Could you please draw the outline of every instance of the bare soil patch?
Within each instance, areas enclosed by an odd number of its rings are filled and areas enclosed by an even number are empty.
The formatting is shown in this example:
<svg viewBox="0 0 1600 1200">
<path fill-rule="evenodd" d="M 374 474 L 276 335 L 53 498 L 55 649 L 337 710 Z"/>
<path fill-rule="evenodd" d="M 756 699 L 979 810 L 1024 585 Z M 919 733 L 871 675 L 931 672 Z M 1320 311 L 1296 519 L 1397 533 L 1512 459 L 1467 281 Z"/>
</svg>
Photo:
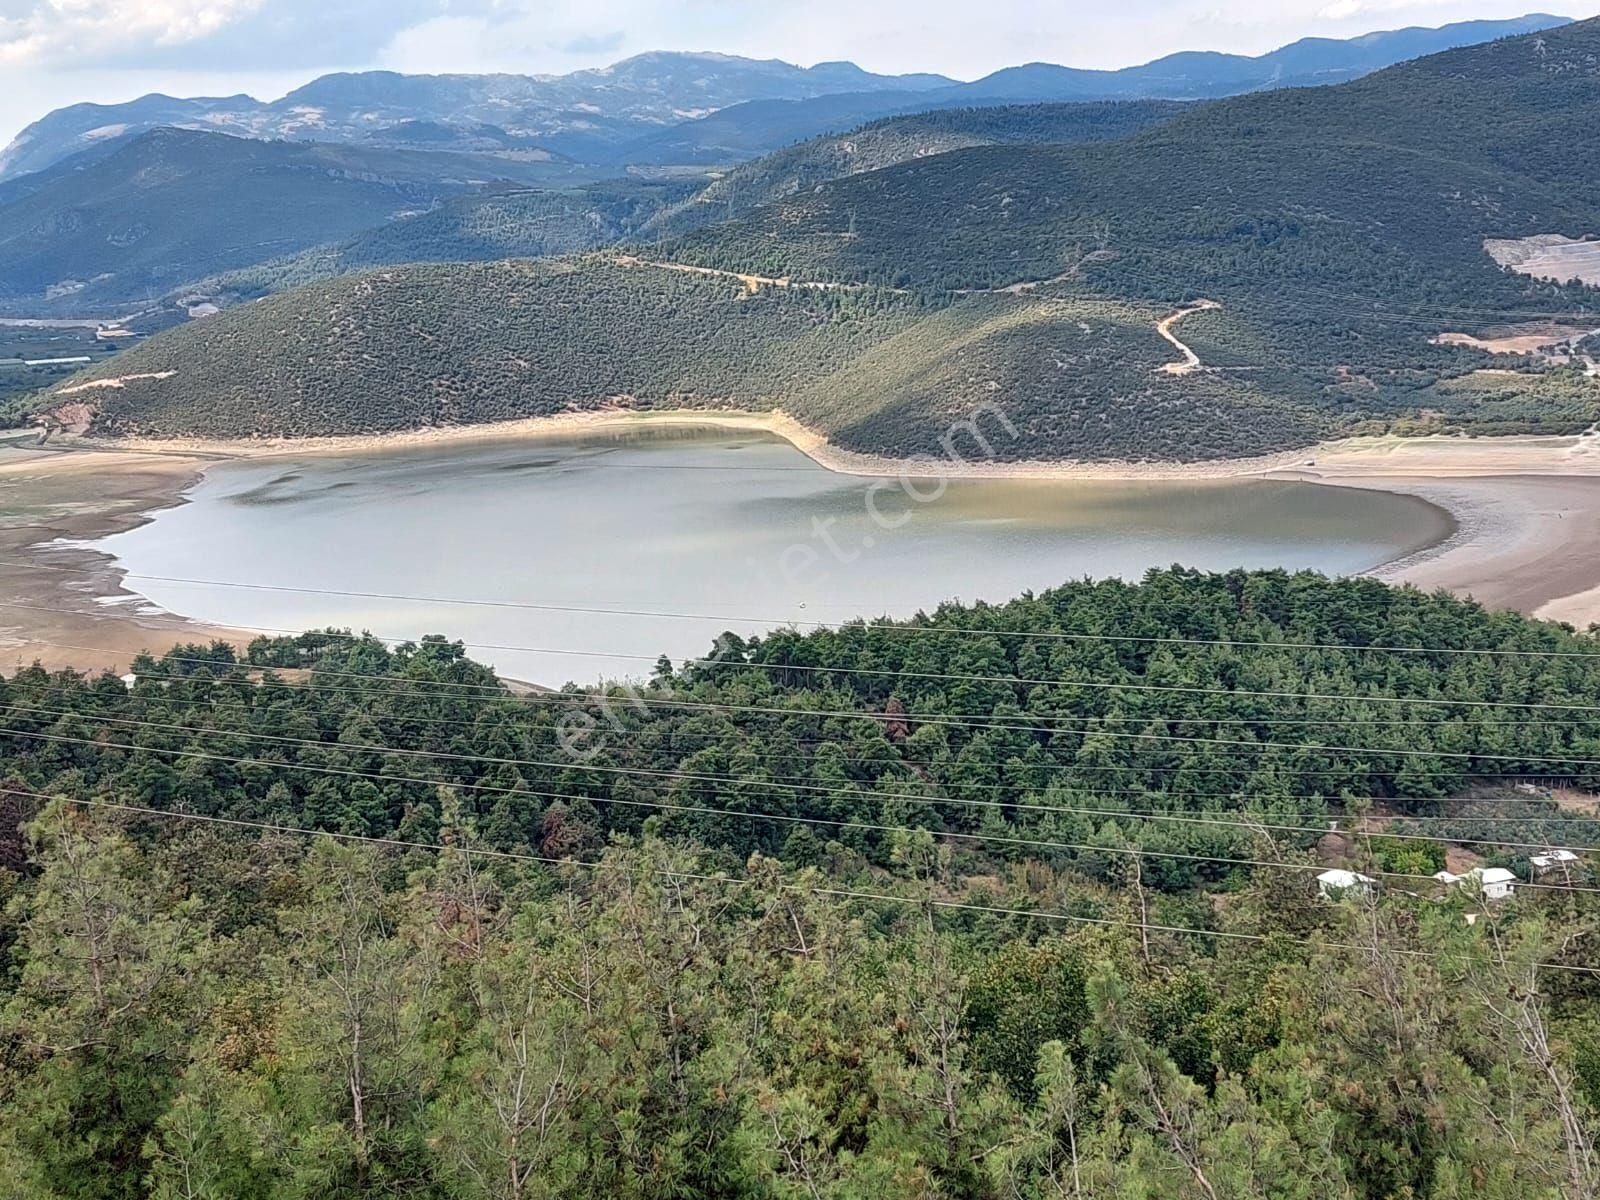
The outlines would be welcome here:
<svg viewBox="0 0 1600 1200">
<path fill-rule="evenodd" d="M 125 671 L 139 651 L 163 652 L 178 642 L 223 640 L 242 647 L 254 634 L 195 622 L 157 609 L 123 586 L 121 574 L 107 556 L 69 543 L 111 535 L 147 522 L 152 512 L 178 502 L 183 491 L 197 478 L 205 460 L 188 457 L 121 452 L 0 450 L 0 662 L 0 672 L 9 673 L 37 662 L 52 669 Z"/>
<path fill-rule="evenodd" d="M 138 373 L 103 379 L 93 380 L 57 389 L 53 395 L 66 396 L 93 390 L 102 390 L 106 389 L 119 390 L 124 388 L 128 382 L 142 380 L 160 380 L 172 377 L 176 372 L 170 370 L 166 371 Z"/>
<path fill-rule="evenodd" d="M 1578 240 L 1555 234 L 1544 234 L 1520 239 L 1490 239 L 1485 241 L 1484 248 L 1497 263 L 1514 271 L 1531 277 L 1565 283 L 1577 279 L 1592 285 L 1600 285 L 1600 240 Z"/>
<path fill-rule="evenodd" d="M 1579 327 L 1550 323 L 1538 323 L 1485 330 L 1476 335 L 1456 332 L 1441 334 L 1431 340 L 1436 344 L 1472 347 L 1496 354 L 1534 355 L 1554 351 L 1559 352 L 1562 344 L 1581 340 L 1597 330 L 1591 327 Z"/>
</svg>

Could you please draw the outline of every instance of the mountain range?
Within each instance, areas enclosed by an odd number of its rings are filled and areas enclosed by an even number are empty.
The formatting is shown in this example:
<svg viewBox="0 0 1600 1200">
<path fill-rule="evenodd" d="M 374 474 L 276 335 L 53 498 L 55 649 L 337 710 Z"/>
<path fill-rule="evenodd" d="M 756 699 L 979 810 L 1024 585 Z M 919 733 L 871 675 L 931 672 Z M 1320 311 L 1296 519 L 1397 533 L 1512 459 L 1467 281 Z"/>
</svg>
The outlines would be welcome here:
<svg viewBox="0 0 1600 1200">
<path fill-rule="evenodd" d="M 268 106 L 249 99 L 185 100 L 151 96 L 126 106 L 65 108 L 31 127 L 5 154 L 15 172 L 0 181 L 0 310 L 19 316 L 114 316 L 172 294 L 212 294 L 222 303 L 365 266 L 411 261 L 472 261 L 588 250 L 627 239 L 675 237 L 832 180 L 955 149 L 988 144 L 1105 142 L 1180 112 L 1179 100 L 1083 100 L 1085 96 L 1166 93 L 1184 96 L 1339 79 L 1427 48 L 1559 25 L 1560 17 L 1531 17 L 1371 35 L 1345 43 L 1311 39 L 1258 58 L 1186 53 L 1113 73 L 1033 64 L 960 86 L 937 75 L 873 76 L 847 63 L 802 68 L 717 55 L 649 54 L 607 68 L 560 77 L 408 76 L 384 72 L 324 76 Z M 637 184 L 591 188 L 629 174 Z"/>
<path fill-rule="evenodd" d="M 658 238 L 680 235 L 780 201 L 828 182 L 956 150 L 986 145 L 1017 144 L 1071 144 L 1117 140 L 1178 115 L 1186 106 L 1178 101 L 1143 101 L 1063 103 L 936 109 L 877 120 L 844 133 L 818 136 L 734 167 L 649 220 L 643 232 Z"/>
<path fill-rule="evenodd" d="M 236 436 L 339 434 L 488 421 L 612 405 L 780 407 L 847 449 L 899 456 L 934 453 L 952 424 L 999 411 L 1017 433 L 996 453 L 1017 458 L 1190 459 L 1261 454 L 1373 429 L 1574 432 L 1600 418 L 1600 393 L 1578 368 L 1528 366 L 1446 337 L 1538 321 L 1541 328 L 1600 329 L 1595 290 L 1505 270 L 1487 248 L 1517 238 L 1600 235 L 1592 164 L 1600 160 L 1600 19 L 1426 57 L 1337 87 L 1285 88 L 1183 107 L 1110 138 L 1067 144 L 994 138 L 815 183 L 660 243 L 555 260 L 395 266 L 318 281 L 159 335 L 32 404 L 60 421 L 108 434 Z M 1026 107 L 1007 119 L 1042 124 Z"/>
<path fill-rule="evenodd" d="M 1567 23 L 1569 19 L 1540 13 L 1507 20 L 1467 21 L 1432 29 L 1419 27 L 1364 35 L 1349 39 L 1306 38 L 1261 56 L 1252 57 L 1210 52 L 1180 52 L 1143 65 L 1112 71 L 1079 70 L 1039 63 L 1002 70 L 967 86 L 976 94 L 1022 101 L 1158 98 L 1177 99 L 1213 98 L 1273 87 L 1310 86 L 1344 82 L 1397 63 L 1458 47 L 1544 31 Z"/>
<path fill-rule="evenodd" d="M 414 144 L 420 135 L 433 148 L 495 149 L 506 154 L 571 147 L 592 153 L 659 126 L 676 123 L 746 101 L 892 90 L 900 94 L 950 86 L 954 82 L 938 75 L 877 76 L 848 63 L 825 63 L 809 68 L 716 54 L 650 53 L 605 68 L 558 76 L 476 75 L 407 75 L 384 71 L 326 74 L 268 104 L 246 96 L 184 99 L 152 94 L 121 105 L 79 104 L 53 112 L 24 129 L 0 155 L 0 179 L 38 170 L 74 153 L 157 126 L 182 126 L 257 138 Z"/>
<path fill-rule="evenodd" d="M 973 82 L 911 94 L 897 91 L 824 96 L 808 100 L 749 102 L 659 130 L 613 148 L 609 160 L 613 165 L 731 164 L 772 152 L 796 141 L 847 130 L 884 117 L 944 108 L 1147 99 L 1188 100 L 1212 99 L 1272 88 L 1317 86 L 1347 81 L 1390 65 L 1450 49 L 1560 27 L 1568 18 L 1532 14 L 1510 20 L 1461 22 L 1434 29 L 1414 28 L 1369 34 L 1345 41 L 1312 37 L 1256 57 L 1210 52 L 1181 52 L 1146 64 L 1112 71 L 1078 69 L 1039 63 L 1004 69 Z"/>
<path fill-rule="evenodd" d="M 1121 138 L 1182 111 L 1183 104 L 1151 101 L 941 109 L 881 120 L 850 133 L 818 137 L 742 165 L 715 179 L 619 179 L 562 188 L 493 190 L 452 199 L 428 211 L 406 215 L 336 242 L 207 277 L 188 290 L 224 305 L 365 267 L 411 262 L 471 262 L 513 257 L 545 257 L 591 250 L 625 241 L 656 241 L 676 237 L 794 195 L 803 188 L 959 148 L 997 144 L 1065 144 Z"/>
<path fill-rule="evenodd" d="M 28 311 L 104 312 L 132 302 L 144 303 L 200 276 L 261 262 L 381 226 L 468 193 L 568 179 L 574 169 L 548 156 L 517 158 L 332 143 L 268 141 L 179 128 L 161 127 L 118 141 L 103 153 L 74 156 L 42 171 L 0 183 L 0 303 L 16 300 Z"/>
<path fill-rule="evenodd" d="M 964 85 L 936 74 L 875 75 L 849 63 L 822 63 L 810 68 L 717 54 L 650 53 L 601 69 L 560 76 L 470 75 L 413 76 L 382 71 L 325 75 L 271 103 L 244 96 L 186 99 L 153 94 L 121 105 L 80 104 L 59 110 L 28 126 L 0 155 L 0 180 L 43 169 L 62 159 L 157 126 L 178 126 L 259 138 L 288 138 L 492 152 L 512 156 L 538 151 L 609 166 L 722 163 L 743 160 L 801 139 L 917 108 L 1142 98 L 1203 99 L 1266 88 L 1339 82 L 1388 65 L 1441 50 L 1560 26 L 1566 18 L 1537 14 L 1506 21 L 1483 21 L 1371 34 L 1351 40 L 1307 39 L 1257 58 L 1219 53 L 1182 53 L 1118 71 L 1084 70 L 1041 64 L 1014 67 Z"/>
</svg>

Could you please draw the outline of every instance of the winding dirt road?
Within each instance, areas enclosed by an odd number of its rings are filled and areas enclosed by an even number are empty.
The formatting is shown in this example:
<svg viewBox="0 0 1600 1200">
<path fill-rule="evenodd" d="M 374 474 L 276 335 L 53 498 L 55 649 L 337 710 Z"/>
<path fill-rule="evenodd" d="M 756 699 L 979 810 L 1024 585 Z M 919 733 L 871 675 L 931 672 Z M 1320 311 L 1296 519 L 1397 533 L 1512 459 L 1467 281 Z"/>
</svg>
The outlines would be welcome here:
<svg viewBox="0 0 1600 1200">
<path fill-rule="evenodd" d="M 874 289 L 876 285 L 857 283 L 797 280 L 784 277 L 773 277 L 694 265 L 643 259 L 625 254 L 610 259 L 613 265 L 628 268 L 644 267 L 697 275 L 735 280 L 742 284 L 748 293 L 753 294 L 765 287 L 837 291 L 861 291 Z M 879 290 L 906 295 L 904 289 L 884 288 Z"/>
<path fill-rule="evenodd" d="M 1178 350 L 1183 357 L 1182 362 L 1165 364 L 1156 369 L 1162 373 L 1178 376 L 1189 374 L 1201 369 L 1203 364 L 1196 353 L 1173 332 L 1174 326 L 1183 319 L 1200 312 L 1220 309 L 1223 305 L 1213 300 L 1203 299 L 1164 318 L 1157 325 L 1157 332 Z"/>
</svg>

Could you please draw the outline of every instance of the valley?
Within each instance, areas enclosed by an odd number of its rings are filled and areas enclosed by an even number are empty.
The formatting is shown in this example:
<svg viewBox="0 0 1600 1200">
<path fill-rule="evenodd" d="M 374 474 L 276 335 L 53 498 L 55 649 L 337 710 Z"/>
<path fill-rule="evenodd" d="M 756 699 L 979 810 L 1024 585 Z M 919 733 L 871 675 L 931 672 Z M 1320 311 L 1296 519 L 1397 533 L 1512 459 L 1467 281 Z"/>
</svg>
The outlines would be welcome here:
<svg viewBox="0 0 1600 1200">
<path fill-rule="evenodd" d="M 0 16 L 0 63 L 60 95 L 153 76 L 182 94 L 56 107 L 0 151 L 0 1198 L 53 1200 L 1596 1200 L 1600 1187 L 1600 673 L 1600 17 L 1538 15 L 1367 33 L 1368 6 L 1129 5 L 1062 14 L 1043 6 L 881 6 L 418 4 L 314 9 L 268 0 L 196 10 L 84 0 Z M 278 64 L 297 85 L 274 101 L 243 93 Z M 785 58 L 690 49 L 702 38 Z M 1162 55 L 1192 27 L 1213 44 Z"/>
<path fill-rule="evenodd" d="M 677 608 L 719 618 L 708 623 L 752 632 L 778 621 L 829 622 L 872 613 L 903 614 L 955 597 L 999 596 L 1083 573 L 1131 578 L 1172 561 L 1310 566 L 1469 595 L 1486 604 L 1586 626 L 1600 622 L 1600 443 L 1594 438 L 1365 438 L 1251 460 L 1164 464 L 987 460 L 963 439 L 958 456 L 915 462 L 840 450 L 784 414 L 599 412 L 416 433 L 278 441 L 54 441 L 55 451 L 0 450 L 0 472 L 13 495 L 64 487 L 60 500 L 10 508 L 0 583 L 28 600 L 0 617 L 15 645 L 39 645 L 43 662 L 123 670 L 136 652 L 165 637 L 245 641 L 261 630 L 329 624 L 368 627 L 397 638 L 418 637 L 441 621 L 489 646 L 475 652 L 516 678 L 551 684 L 595 674 L 631 674 L 661 651 L 693 655 L 706 629 L 642 615 L 599 638 L 607 649 L 627 643 L 629 657 L 585 661 L 578 647 L 595 619 L 482 611 L 494 592 L 461 592 L 461 580 L 551 578 L 541 597 L 582 596 L 599 608 Z M 506 522 L 477 532 L 474 563 L 435 561 L 420 575 L 412 549 L 385 529 L 438 528 L 437 546 L 450 544 L 449 527 L 471 525 L 487 488 Z M 392 574 L 396 592 L 465 596 L 465 607 L 316 595 L 326 587 L 365 590 Z M 307 596 L 140 580 L 141 575 L 253 583 L 283 575 L 313 589 Z M 343 551 L 346 539 L 399 552 L 389 563 Z M 639 564 L 665 553 L 647 600 L 637 585 Z M 512 482 L 538 517 L 510 517 Z M 547 647 L 547 652 L 495 654 L 495 644 Z M 626 514 L 661 507 L 661 529 Z M 877 517 L 866 500 L 886 488 L 892 500 Z M 276 572 L 274 544 L 296 567 Z M 814 593 L 782 564 L 801 564 Z M 901 487 L 936 500 L 908 504 Z M 915 537 L 894 533 L 909 512 Z M 767 541 L 750 541 L 753 512 Z M 614 549 L 591 561 L 595 540 Z"/>
<path fill-rule="evenodd" d="M 1532 138 L 1578 150 L 1594 132 L 1573 118 L 1597 41 L 1596 22 L 1577 22 L 1527 41 L 1494 42 L 1379 71 L 1338 89 L 1281 89 L 1200 106 L 1161 100 L 950 107 L 931 103 L 844 134 L 826 134 L 704 180 L 640 179 L 464 194 L 352 238 L 218 274 L 189 291 L 227 307 L 152 338 L 12 406 L 60 443 L 176 456 L 178 480 L 206 458 L 437 454 L 469 466 L 485 447 L 696 426 L 777 433 L 824 468 L 852 477 L 993 480 L 995 488 L 1175 481 L 1286 479 L 1426 497 L 1454 516 L 1453 535 L 1337 563 L 1587 625 L 1599 580 L 1559 545 L 1592 530 L 1590 437 L 1600 413 L 1582 342 L 1600 319 L 1580 277 L 1589 241 L 1513 227 L 1600 229 L 1600 210 L 1563 175 L 1567 161 L 1524 149 Z M 448 155 L 390 147 L 316 152 L 389 163 L 385 186 L 423 184 Z M 228 139 L 192 133 L 107 151 L 93 171 L 155 144 L 236 157 Z M 194 512 L 188 505 L 125 537 L 132 545 Z M 1504 196 L 1493 215 L 1463 200 L 1462 185 Z M 220 626 L 253 622 L 225 607 L 203 614 Z M 275 171 L 280 143 L 255 143 Z M 1307 284 L 1312 263 L 1336 274 Z M 48 193 L 23 179 L 25 201 Z"/>
</svg>

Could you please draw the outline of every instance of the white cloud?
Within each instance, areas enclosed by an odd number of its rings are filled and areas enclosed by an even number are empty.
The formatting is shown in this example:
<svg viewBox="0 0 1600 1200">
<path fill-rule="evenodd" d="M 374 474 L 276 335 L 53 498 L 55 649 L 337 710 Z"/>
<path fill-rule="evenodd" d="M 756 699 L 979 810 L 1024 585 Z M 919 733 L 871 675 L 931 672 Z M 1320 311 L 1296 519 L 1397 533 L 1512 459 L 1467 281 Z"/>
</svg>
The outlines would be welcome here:
<svg viewBox="0 0 1600 1200">
<path fill-rule="evenodd" d="M 1348 21 L 1360 18 L 1376 18 L 1396 13 L 1407 13 L 1419 22 L 1425 23 L 1430 9 L 1435 10 L 1452 6 L 1455 0 L 1336 0 L 1316 13 L 1320 19 L 1335 21 Z M 1519 9 L 1515 14 L 1509 12 L 1498 15 L 1523 15 Z"/>
<path fill-rule="evenodd" d="M 442 73 L 507 69 L 497 61 L 504 56 L 504 48 L 491 49 L 493 42 L 488 23 L 481 18 L 441 16 L 430 19 L 398 32 L 380 52 L 379 63 L 386 69 L 410 73 Z M 484 64 L 475 68 L 468 65 L 474 62 Z"/>
<path fill-rule="evenodd" d="M 259 8 L 264 0 L 28 0 L 0 7 L 0 62 L 23 65 L 67 65 L 112 54 L 128 47 L 177 47 L 209 38 Z"/>
</svg>

